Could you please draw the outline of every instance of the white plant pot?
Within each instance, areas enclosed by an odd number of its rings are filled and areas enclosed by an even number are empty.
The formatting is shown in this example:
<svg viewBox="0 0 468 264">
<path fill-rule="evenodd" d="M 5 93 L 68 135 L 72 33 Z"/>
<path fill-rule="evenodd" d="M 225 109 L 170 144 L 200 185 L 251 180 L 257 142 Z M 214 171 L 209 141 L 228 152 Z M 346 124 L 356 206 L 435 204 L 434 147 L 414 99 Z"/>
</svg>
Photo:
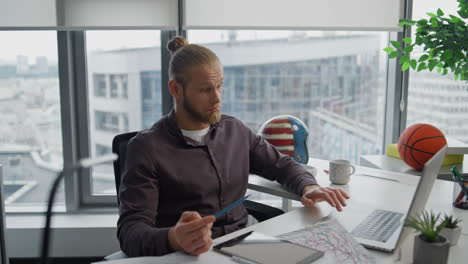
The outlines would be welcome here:
<svg viewBox="0 0 468 264">
<path fill-rule="evenodd" d="M 458 227 L 453 229 L 449 228 L 445 228 L 441 231 L 440 235 L 441 235 L 450 241 L 450 245 L 453 246 L 455 246 L 458 242 L 459 238 L 461 234 L 461 227 Z"/>
</svg>

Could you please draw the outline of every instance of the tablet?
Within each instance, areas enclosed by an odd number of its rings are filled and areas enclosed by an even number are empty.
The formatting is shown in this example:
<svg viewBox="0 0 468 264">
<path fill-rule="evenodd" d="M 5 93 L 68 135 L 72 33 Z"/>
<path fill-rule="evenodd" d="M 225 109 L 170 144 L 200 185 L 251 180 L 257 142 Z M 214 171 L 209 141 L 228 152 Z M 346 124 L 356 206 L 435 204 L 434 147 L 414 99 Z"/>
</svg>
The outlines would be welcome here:
<svg viewBox="0 0 468 264">
<path fill-rule="evenodd" d="M 323 256 L 324 252 L 299 245 L 273 236 L 267 235 L 257 232 L 252 231 L 227 241 L 214 246 L 213 249 L 217 252 L 230 256 L 234 260 L 241 263 L 274 264 L 283 264 L 287 263 L 296 264 L 308 264 L 318 259 Z"/>
</svg>

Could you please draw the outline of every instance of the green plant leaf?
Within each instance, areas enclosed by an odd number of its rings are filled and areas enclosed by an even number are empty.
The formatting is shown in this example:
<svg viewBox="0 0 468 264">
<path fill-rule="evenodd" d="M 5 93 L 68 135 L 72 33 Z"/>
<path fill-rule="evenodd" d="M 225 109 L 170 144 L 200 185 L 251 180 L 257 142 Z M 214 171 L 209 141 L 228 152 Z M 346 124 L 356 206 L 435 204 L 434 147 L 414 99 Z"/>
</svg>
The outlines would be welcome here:
<svg viewBox="0 0 468 264">
<path fill-rule="evenodd" d="M 433 13 L 425 13 L 432 18 L 436 17 L 437 16 Z"/>
<path fill-rule="evenodd" d="M 407 37 L 408 38 L 404 38 L 403 41 L 403 42 L 407 44 L 411 44 L 412 40 L 411 38 Z"/>
<path fill-rule="evenodd" d="M 411 45 L 406 47 L 402 50 L 405 52 L 409 52 L 413 51 L 413 45 L 412 47 Z"/>
<path fill-rule="evenodd" d="M 461 17 L 466 19 L 467 17 L 468 19 L 468 11 L 466 10 L 461 9 L 458 11 L 457 12 Z M 463 76 L 461 79 L 463 80 Z"/>
<path fill-rule="evenodd" d="M 444 53 L 445 57 L 446 60 L 450 60 L 448 59 L 452 58 L 453 54 L 452 50 L 448 49 L 450 50 L 448 50 Z"/>
<path fill-rule="evenodd" d="M 446 225 L 447 221 L 443 221 L 438 224 L 440 218 L 440 214 L 428 213 L 427 211 L 423 211 L 422 215 L 416 218 L 411 217 L 405 222 L 405 226 L 413 228 L 421 233 L 422 237 L 430 242 L 435 241 L 441 231 Z"/>
<path fill-rule="evenodd" d="M 419 35 L 418 37 L 417 35 L 415 43 L 417 45 L 421 45 L 423 42 L 423 37 L 422 39 Z"/>
<path fill-rule="evenodd" d="M 433 28 L 437 28 L 439 24 L 437 19 L 434 17 L 432 18 L 431 19 L 431 27 Z"/>
<path fill-rule="evenodd" d="M 419 59 L 419 62 L 427 61 L 426 60 L 430 57 L 426 54 L 422 55 Z"/>
<path fill-rule="evenodd" d="M 410 56 L 407 54 L 403 55 L 400 59 L 400 64 L 402 64 L 409 61 L 410 60 Z"/>
<path fill-rule="evenodd" d="M 442 74 L 445 75 L 448 73 L 448 69 L 447 68 L 443 68 L 443 70 Z"/>
<path fill-rule="evenodd" d="M 393 48 L 391 47 L 386 47 L 388 48 L 384 48 L 383 50 L 388 53 L 392 52 L 393 50 Z"/>
<path fill-rule="evenodd" d="M 439 8 L 437 11 L 437 15 L 439 16 L 443 16 L 444 14 L 444 12 Z"/>
<path fill-rule="evenodd" d="M 417 65 L 417 61 L 414 59 L 409 62 L 409 63 L 412 69 L 415 70 Z"/>
<path fill-rule="evenodd" d="M 397 41 L 391 41 L 391 43 L 394 47 L 398 49 L 399 48 L 401 48 L 401 44 Z"/>
<path fill-rule="evenodd" d="M 449 228 L 453 229 L 458 227 L 458 225 L 461 221 L 461 219 L 457 218 L 454 219 L 452 215 L 444 214 L 444 217 L 441 219 L 444 221 L 446 221 L 446 227 Z M 459 76 L 455 76 L 456 79 Z"/>
<path fill-rule="evenodd" d="M 461 21 L 462 20 L 458 17 L 453 15 L 449 15 L 451 19 L 450 18 L 450 22 L 455 23 L 455 24 Z"/>
<path fill-rule="evenodd" d="M 409 67 L 410 66 L 408 62 L 404 62 L 406 63 L 403 63 L 401 70 L 402 68 L 402 71 L 406 71 Z"/>
<path fill-rule="evenodd" d="M 425 69 L 426 69 L 426 64 L 423 62 L 419 64 L 417 70 L 417 72 L 419 72 Z"/>
<path fill-rule="evenodd" d="M 399 53 L 396 51 L 391 52 L 388 56 L 389 58 L 393 58 L 397 57 Z"/>
<path fill-rule="evenodd" d="M 440 73 L 442 72 L 442 68 L 440 67 L 438 67 L 437 72 Z"/>
<path fill-rule="evenodd" d="M 417 25 L 420 26 L 427 25 L 427 21 L 428 22 L 426 19 L 422 19 L 417 21 Z"/>
<path fill-rule="evenodd" d="M 432 71 L 434 69 L 438 62 L 435 60 L 430 60 L 428 66 L 429 70 Z"/>
</svg>

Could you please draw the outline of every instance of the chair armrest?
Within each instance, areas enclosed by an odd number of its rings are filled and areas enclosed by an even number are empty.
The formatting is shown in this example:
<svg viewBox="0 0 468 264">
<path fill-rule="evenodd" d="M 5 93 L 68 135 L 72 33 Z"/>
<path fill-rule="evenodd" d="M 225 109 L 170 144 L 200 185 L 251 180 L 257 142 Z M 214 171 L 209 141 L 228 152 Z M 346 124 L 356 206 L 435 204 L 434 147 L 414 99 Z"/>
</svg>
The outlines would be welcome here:
<svg viewBox="0 0 468 264">
<path fill-rule="evenodd" d="M 248 200 L 244 202 L 245 209 L 246 208 L 248 213 L 252 216 L 258 221 L 261 222 L 280 215 L 285 213 L 284 212 L 284 211 L 280 209 L 270 206 L 256 202 L 249 200 Z"/>
<path fill-rule="evenodd" d="M 125 252 L 119 251 L 117 252 L 116 252 L 112 254 L 105 257 L 103 258 L 108 261 L 113 260 L 124 259 L 129 257 L 124 253 Z"/>
</svg>

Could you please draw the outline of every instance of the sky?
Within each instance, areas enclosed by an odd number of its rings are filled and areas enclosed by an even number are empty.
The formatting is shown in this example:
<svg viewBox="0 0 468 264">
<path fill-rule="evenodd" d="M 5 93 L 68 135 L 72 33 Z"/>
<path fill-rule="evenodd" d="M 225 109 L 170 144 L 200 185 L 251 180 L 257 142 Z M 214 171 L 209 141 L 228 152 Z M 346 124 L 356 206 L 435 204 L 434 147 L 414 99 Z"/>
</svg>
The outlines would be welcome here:
<svg viewBox="0 0 468 264">
<path fill-rule="evenodd" d="M 0 31 L 0 63 L 7 61 L 15 63 L 17 55 L 24 55 L 29 57 L 29 63 L 34 65 L 36 56 L 46 56 L 51 61 L 57 61 L 57 35 L 55 31 Z M 87 46 L 88 50 L 97 50 L 95 49 L 107 50 L 123 48 L 130 48 L 156 46 L 160 46 L 160 33 L 156 30 L 133 30 L 131 31 L 87 31 Z M 457 6 L 457 0 L 413 0 L 413 18 L 417 19 L 423 16 L 428 12 L 436 12 L 438 6 L 447 13 L 456 14 Z M 229 39 L 226 31 L 214 30 L 200 30 L 189 34 L 189 40 L 193 43 L 202 43 L 225 40 Z M 269 31 L 239 31 L 237 38 L 241 40 L 246 39 L 259 39 L 282 38 L 288 37 L 292 33 L 289 31 L 279 31 L 271 30 Z M 322 34 L 322 32 L 312 32 L 308 31 L 306 35 Z"/>
</svg>

